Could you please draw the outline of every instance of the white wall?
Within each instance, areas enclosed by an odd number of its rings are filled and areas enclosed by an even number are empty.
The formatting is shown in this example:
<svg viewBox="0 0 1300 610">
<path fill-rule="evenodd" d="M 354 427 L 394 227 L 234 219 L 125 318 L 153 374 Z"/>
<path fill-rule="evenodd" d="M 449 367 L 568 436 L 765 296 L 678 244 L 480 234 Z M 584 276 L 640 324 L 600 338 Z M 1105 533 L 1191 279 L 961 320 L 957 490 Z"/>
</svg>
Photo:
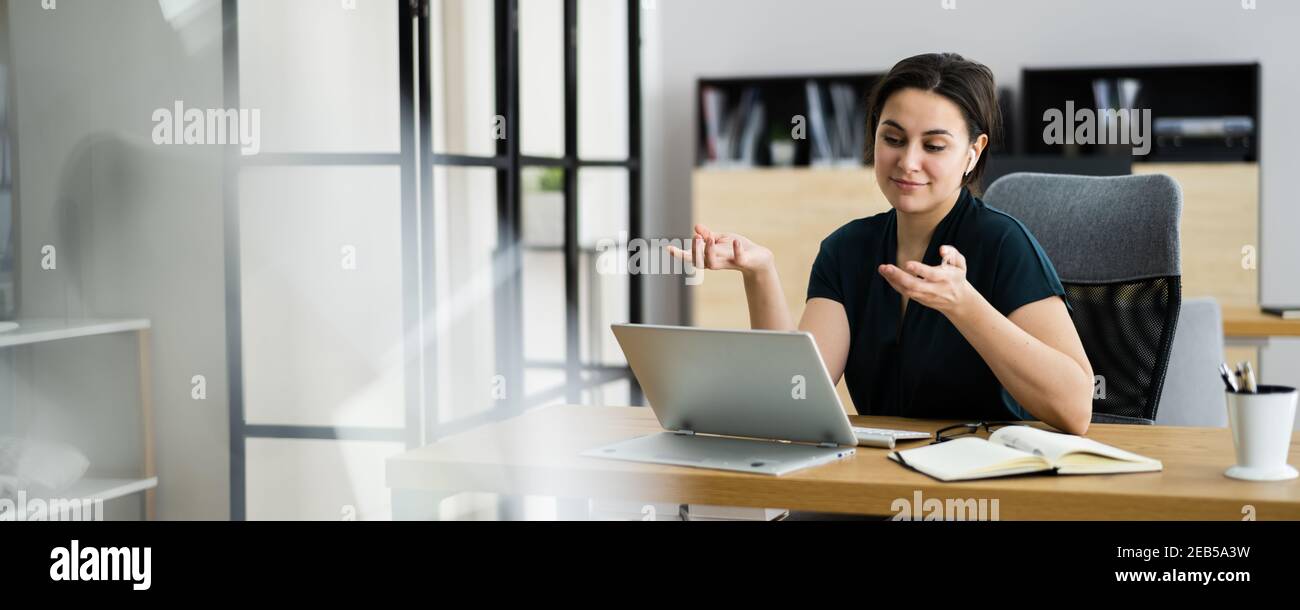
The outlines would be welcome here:
<svg viewBox="0 0 1300 610">
<path fill-rule="evenodd" d="M 647 65 L 657 69 L 646 74 L 647 231 L 654 235 L 688 235 L 690 231 L 690 177 L 694 156 L 694 82 L 701 77 L 717 76 L 884 71 L 901 58 L 924 52 L 954 51 L 990 66 L 1001 85 L 1017 89 L 1021 68 L 1094 65 L 1258 62 L 1262 63 L 1261 212 L 1261 298 L 1264 302 L 1300 304 L 1300 241 L 1292 237 L 1300 224 L 1300 207 L 1295 204 L 1291 181 L 1300 156 L 1292 142 L 1300 133 L 1300 116 L 1292 108 L 1300 93 L 1297 65 L 1300 49 L 1294 32 L 1300 24 L 1300 3 L 1258 0 L 1255 10 L 1243 10 L 1241 0 L 1056 0 L 955 0 L 955 10 L 945 10 L 940 0 L 652 0 L 642 5 L 647 25 L 656 31 L 646 42 Z M 681 282 L 650 282 L 648 312 L 658 321 L 677 320 Z"/>
</svg>

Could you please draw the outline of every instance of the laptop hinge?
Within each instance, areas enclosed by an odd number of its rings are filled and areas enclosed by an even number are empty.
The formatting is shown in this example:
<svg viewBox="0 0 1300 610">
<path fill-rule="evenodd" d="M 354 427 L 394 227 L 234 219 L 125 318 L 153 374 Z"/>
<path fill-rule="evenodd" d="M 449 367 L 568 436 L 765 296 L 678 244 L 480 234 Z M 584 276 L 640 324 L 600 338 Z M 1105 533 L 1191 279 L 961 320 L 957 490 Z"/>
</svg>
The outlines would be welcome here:
<svg viewBox="0 0 1300 610">
<path fill-rule="evenodd" d="M 818 448 L 835 448 L 839 446 L 837 443 L 825 441 L 817 444 Z"/>
<path fill-rule="evenodd" d="M 684 429 L 674 430 L 674 434 L 691 436 L 695 435 L 695 431 Z"/>
</svg>

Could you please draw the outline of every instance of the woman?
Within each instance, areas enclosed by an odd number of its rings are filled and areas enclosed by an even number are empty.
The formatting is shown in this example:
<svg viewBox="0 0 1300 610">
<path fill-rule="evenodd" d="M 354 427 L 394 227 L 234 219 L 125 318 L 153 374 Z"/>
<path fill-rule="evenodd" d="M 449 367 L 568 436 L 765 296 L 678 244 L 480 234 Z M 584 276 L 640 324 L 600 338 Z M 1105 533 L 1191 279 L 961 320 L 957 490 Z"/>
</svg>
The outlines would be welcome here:
<svg viewBox="0 0 1300 610">
<path fill-rule="evenodd" d="M 987 67 L 952 53 L 919 55 L 899 62 L 873 89 L 868 105 L 867 161 L 893 210 L 847 223 L 824 240 L 811 270 L 806 306 L 797 329 L 811 332 L 835 384 L 843 374 L 855 404 L 862 414 L 978 420 L 1037 419 L 1067 433 L 1084 435 L 1091 421 L 1093 373 L 1068 311 L 1063 288 L 1052 264 L 1028 230 L 1015 218 L 985 205 L 970 190 L 979 188 L 990 138 L 998 135 L 999 117 L 993 77 Z M 739 270 L 743 276 L 752 327 L 758 329 L 795 330 L 769 250 L 737 234 L 713 231 L 697 224 L 691 253 L 674 249 L 673 254 L 704 268 Z"/>
</svg>

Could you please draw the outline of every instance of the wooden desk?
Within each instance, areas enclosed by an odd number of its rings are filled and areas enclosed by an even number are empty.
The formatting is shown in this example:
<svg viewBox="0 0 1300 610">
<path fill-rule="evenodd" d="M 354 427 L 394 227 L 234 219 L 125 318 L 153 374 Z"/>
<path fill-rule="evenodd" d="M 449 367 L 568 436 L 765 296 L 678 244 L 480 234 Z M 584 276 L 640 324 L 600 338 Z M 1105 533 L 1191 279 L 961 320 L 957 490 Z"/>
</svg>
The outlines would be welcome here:
<svg viewBox="0 0 1300 610">
<path fill-rule="evenodd" d="M 1235 306 L 1223 305 L 1222 310 L 1224 333 L 1225 337 L 1252 337 L 1265 338 L 1275 336 L 1283 336 L 1300 337 L 1300 320 L 1287 320 L 1277 316 L 1262 312 L 1256 307 Z"/>
<path fill-rule="evenodd" d="M 1300 519 L 1300 479 L 1268 483 L 1243 482 L 1227 478 L 1221 473 L 1236 460 L 1228 429 L 1093 424 L 1087 437 L 1163 461 L 1164 472 L 1089 476 L 1031 476 L 945 484 L 888 461 L 885 450 L 861 447 L 852 458 L 781 477 L 606 460 L 578 456 L 581 450 L 661 430 L 650 409 L 627 407 L 554 406 L 475 429 L 388 459 L 386 473 L 388 486 L 393 490 L 395 517 L 399 501 L 410 501 L 411 493 L 476 491 L 515 494 L 784 508 L 828 512 L 892 515 L 895 499 L 912 500 L 918 490 L 924 499 L 997 499 L 1002 520 L 1241 520 L 1245 504 L 1254 506 L 1256 519 Z M 952 422 L 853 416 L 854 425 L 933 431 Z M 1293 437 L 1290 456 L 1293 464 L 1300 458 L 1300 441 Z M 921 446 L 915 440 L 900 447 Z"/>
</svg>

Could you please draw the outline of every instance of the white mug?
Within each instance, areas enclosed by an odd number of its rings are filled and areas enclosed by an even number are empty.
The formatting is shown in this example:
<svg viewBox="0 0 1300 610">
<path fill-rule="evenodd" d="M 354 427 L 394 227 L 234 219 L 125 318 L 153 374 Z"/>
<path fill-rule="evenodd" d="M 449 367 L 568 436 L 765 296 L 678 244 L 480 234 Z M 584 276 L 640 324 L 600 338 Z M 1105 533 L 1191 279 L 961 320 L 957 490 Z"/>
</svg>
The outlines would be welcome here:
<svg viewBox="0 0 1300 610">
<path fill-rule="evenodd" d="M 1273 481 L 1297 478 L 1297 470 L 1287 463 L 1297 404 L 1297 392 L 1295 387 L 1260 385 L 1257 393 L 1227 392 L 1227 409 L 1236 455 L 1237 463 L 1225 472 L 1227 477 L 1255 481 Z"/>
</svg>

